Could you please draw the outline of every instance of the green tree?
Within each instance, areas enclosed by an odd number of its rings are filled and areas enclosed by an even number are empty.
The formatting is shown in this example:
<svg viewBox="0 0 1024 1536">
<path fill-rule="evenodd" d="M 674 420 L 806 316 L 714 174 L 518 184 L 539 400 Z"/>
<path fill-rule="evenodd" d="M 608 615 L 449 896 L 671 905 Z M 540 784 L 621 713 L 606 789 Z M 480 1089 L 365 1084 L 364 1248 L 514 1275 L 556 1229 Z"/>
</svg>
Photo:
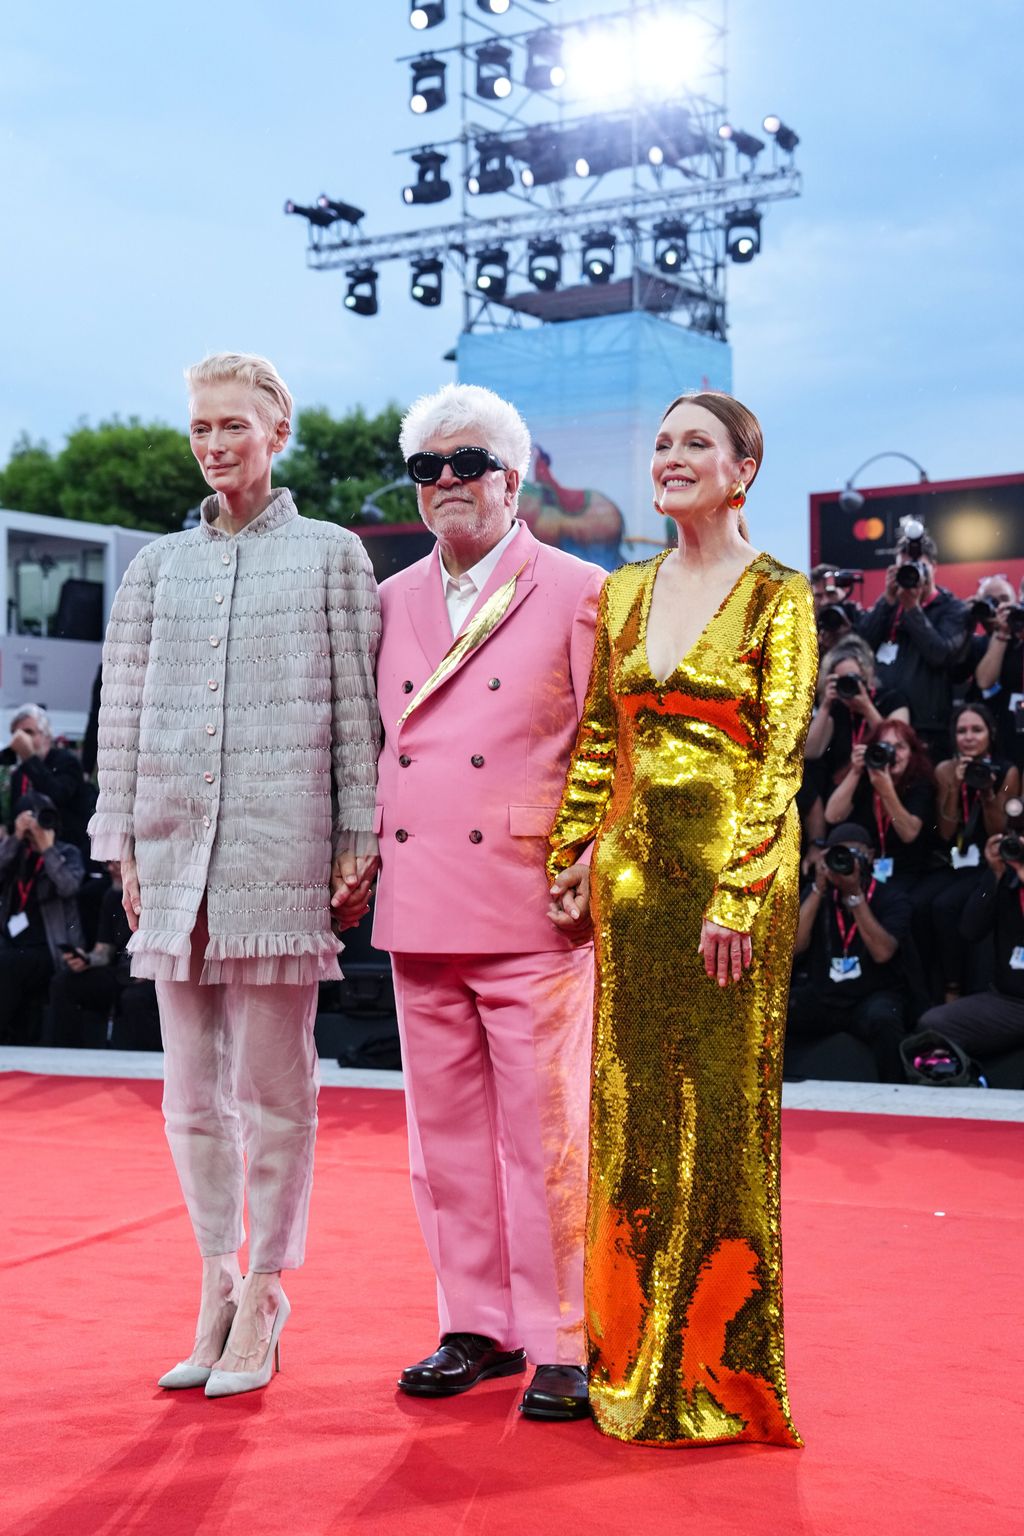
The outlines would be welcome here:
<svg viewBox="0 0 1024 1536">
<path fill-rule="evenodd" d="M 0 473 L 0 506 L 41 515 L 62 516 L 59 500 L 61 481 L 59 467 L 45 442 L 32 442 L 24 433 L 14 445 L 9 462 Z"/>
<path fill-rule="evenodd" d="M 184 433 L 160 423 L 143 423 L 134 417 L 125 422 L 115 418 L 94 428 L 83 425 L 72 431 L 58 459 L 61 476 L 60 506 L 64 517 L 99 523 L 115 524 L 166 533 L 180 529 L 185 512 L 209 493 Z"/>
<path fill-rule="evenodd" d="M 116 418 L 93 427 L 83 423 L 70 433 L 63 448 L 54 455 L 45 443 L 20 437 L 0 475 L 0 503 L 8 508 L 96 523 L 114 524 L 162 533 L 180 530 L 185 513 L 210 493 L 195 462 L 186 433 L 160 423 L 144 423 L 134 417 L 125 422 Z M 417 521 L 415 495 L 408 483 L 388 492 L 383 489 L 406 475 L 398 446 L 400 408 L 392 405 L 370 418 L 360 408 L 339 419 L 321 407 L 301 411 L 297 416 L 292 446 L 275 464 L 274 483 L 289 486 L 303 515 L 347 523 L 358 520 L 365 500 L 374 495 L 386 521 Z"/>
<path fill-rule="evenodd" d="M 296 417 L 292 446 L 275 467 L 275 482 L 289 486 L 302 514 L 349 524 L 359 518 L 365 500 L 393 482 L 405 478 L 405 468 L 397 442 L 402 411 L 392 404 L 371 418 L 360 407 L 339 420 L 322 407 L 301 410 Z M 376 502 L 386 521 L 417 521 L 415 492 L 408 484 L 379 495 Z"/>
</svg>

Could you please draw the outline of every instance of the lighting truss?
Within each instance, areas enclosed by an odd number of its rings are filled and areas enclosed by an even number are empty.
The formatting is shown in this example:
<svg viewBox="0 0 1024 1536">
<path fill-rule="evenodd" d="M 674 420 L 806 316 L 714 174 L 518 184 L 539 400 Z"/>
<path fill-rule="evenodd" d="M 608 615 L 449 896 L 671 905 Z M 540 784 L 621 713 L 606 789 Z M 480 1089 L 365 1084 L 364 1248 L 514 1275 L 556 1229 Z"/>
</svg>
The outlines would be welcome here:
<svg viewBox="0 0 1024 1536">
<path fill-rule="evenodd" d="M 726 246 L 738 211 L 760 214 L 768 204 L 801 195 L 801 179 L 793 156 L 799 137 L 776 115 L 753 119 L 763 139 L 738 128 L 725 107 L 726 0 L 572 0 L 556 5 L 534 0 L 500 8 L 470 0 L 447 9 L 458 35 L 430 30 L 430 62 L 448 67 L 448 111 L 430 117 L 445 133 L 444 115 L 458 114 L 457 128 L 448 137 L 397 151 L 403 167 L 394 192 L 406 202 L 439 202 L 451 193 L 453 218 L 433 226 L 377 235 L 307 218 L 307 266 L 320 271 L 375 268 L 390 262 L 439 262 L 462 283 L 464 331 L 641 308 L 716 337 L 726 336 L 726 272 L 738 256 Z M 624 101 L 606 92 L 602 68 L 614 74 L 626 52 L 621 43 L 658 19 L 678 28 L 691 20 L 708 44 L 698 70 L 688 72 L 686 53 L 654 54 L 632 97 Z M 578 277 L 588 232 L 608 235 L 615 253 L 614 272 L 596 280 Z M 481 291 L 476 282 L 481 260 L 494 251 L 508 252 L 507 280 Z M 596 64 L 590 101 L 578 73 L 581 41 Z M 487 72 L 512 83 L 482 97 L 477 89 L 482 54 Z M 535 279 L 537 252 L 557 253 L 540 285 Z M 407 74 L 423 52 L 399 59 Z"/>
</svg>

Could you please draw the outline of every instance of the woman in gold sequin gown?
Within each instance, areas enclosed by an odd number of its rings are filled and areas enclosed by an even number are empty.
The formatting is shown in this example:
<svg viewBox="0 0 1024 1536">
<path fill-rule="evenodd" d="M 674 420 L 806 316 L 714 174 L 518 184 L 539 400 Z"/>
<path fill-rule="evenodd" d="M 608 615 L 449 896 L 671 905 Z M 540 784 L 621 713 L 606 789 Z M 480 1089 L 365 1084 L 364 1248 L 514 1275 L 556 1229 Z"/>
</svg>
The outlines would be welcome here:
<svg viewBox="0 0 1024 1536">
<path fill-rule="evenodd" d="M 656 503 L 679 527 L 679 549 L 613 573 L 602 592 L 594 665 L 583 721 L 552 835 L 553 920 L 568 927 L 574 907 L 584 921 L 588 887 L 580 853 L 595 839 L 589 884 L 597 962 L 585 1311 L 593 1413 L 600 1429 L 621 1439 L 667 1446 L 741 1440 L 800 1445 L 790 1411 L 784 1363 L 779 1185 L 779 1139 L 782 1049 L 798 902 L 799 825 L 794 804 L 817 667 L 817 636 L 806 578 L 750 547 L 740 507 L 761 460 L 757 419 L 727 396 L 704 394 L 673 402 L 662 424 L 652 465 Z"/>
</svg>

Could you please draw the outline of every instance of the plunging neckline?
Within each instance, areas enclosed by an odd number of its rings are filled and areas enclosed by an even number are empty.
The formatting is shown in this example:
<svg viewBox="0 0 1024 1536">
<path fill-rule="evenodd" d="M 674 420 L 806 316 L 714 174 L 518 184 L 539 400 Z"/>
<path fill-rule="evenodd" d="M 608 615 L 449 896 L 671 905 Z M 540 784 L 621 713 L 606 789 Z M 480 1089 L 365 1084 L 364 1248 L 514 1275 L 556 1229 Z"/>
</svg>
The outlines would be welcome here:
<svg viewBox="0 0 1024 1536">
<path fill-rule="evenodd" d="M 668 549 L 655 558 L 654 569 L 651 579 L 646 585 L 641 616 L 644 660 L 648 673 L 659 687 L 663 687 L 678 672 L 700 644 L 733 597 L 747 574 L 763 557 L 763 551 L 758 552 L 742 569 L 734 582 L 692 643 L 667 674 L 659 678 L 651 664 L 648 645 L 648 634 L 650 613 L 658 572 L 672 549 Z"/>
</svg>

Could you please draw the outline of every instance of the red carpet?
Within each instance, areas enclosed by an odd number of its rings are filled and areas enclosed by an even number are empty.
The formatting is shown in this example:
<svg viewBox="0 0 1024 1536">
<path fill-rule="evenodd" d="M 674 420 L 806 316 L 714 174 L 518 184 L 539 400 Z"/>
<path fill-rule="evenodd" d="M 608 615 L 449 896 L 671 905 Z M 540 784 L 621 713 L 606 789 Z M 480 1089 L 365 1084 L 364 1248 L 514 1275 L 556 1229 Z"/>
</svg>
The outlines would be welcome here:
<svg viewBox="0 0 1024 1536">
<path fill-rule="evenodd" d="M 521 1379 L 497 1381 L 448 1403 L 402 1399 L 392 1388 L 398 1369 L 434 1343 L 432 1284 L 410 1206 L 400 1093 L 324 1090 L 309 1263 L 287 1283 L 294 1313 L 283 1337 L 283 1371 L 266 1392 L 218 1402 L 156 1390 L 154 1379 L 189 1347 L 198 1267 L 162 1134 L 158 1083 L 2 1075 L 0 1079 L 0 1165 L 5 1216 L 0 1499 L 6 1536 L 180 1536 L 184 1533 L 421 1536 L 557 1536 L 598 1532 L 763 1536 L 1009 1536 L 1022 1530 L 1019 1474 L 1024 1126 L 799 1112 L 785 1119 L 785 1226 L 790 1384 L 805 1451 L 742 1446 L 678 1452 L 634 1449 L 603 1438 L 587 1423 L 553 1427 L 522 1422 L 514 1412 Z"/>
</svg>

